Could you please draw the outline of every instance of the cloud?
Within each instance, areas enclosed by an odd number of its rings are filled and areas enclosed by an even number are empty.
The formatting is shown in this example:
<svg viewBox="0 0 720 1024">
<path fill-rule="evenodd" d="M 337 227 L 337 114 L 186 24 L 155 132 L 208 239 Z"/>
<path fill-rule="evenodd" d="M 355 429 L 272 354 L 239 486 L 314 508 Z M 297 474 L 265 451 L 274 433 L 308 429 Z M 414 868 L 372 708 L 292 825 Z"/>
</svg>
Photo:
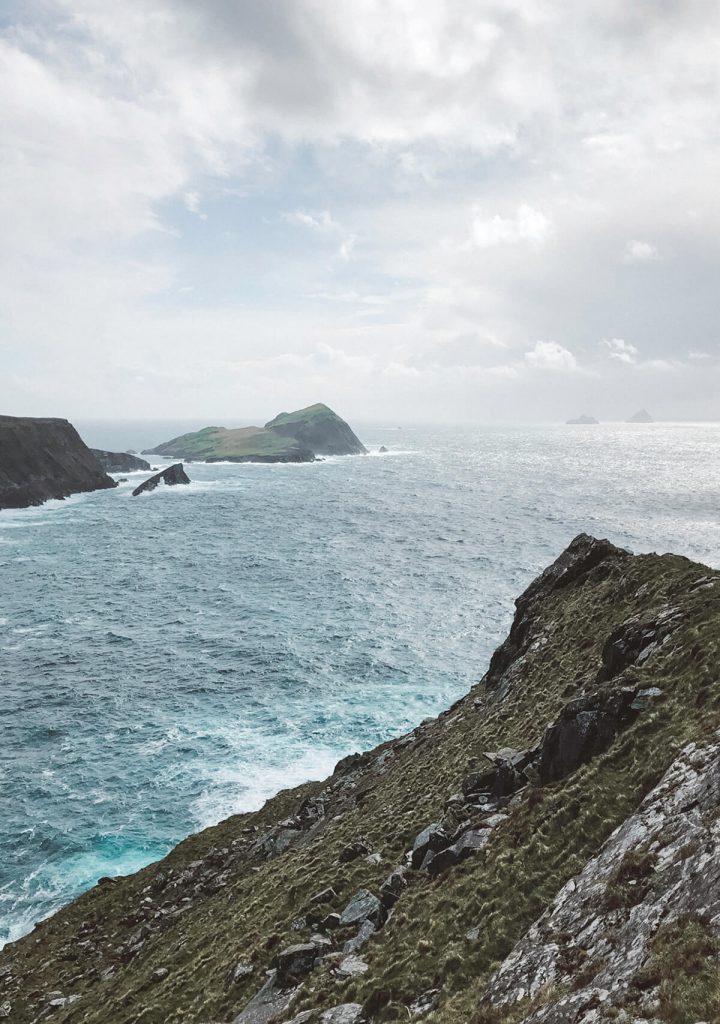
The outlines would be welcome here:
<svg viewBox="0 0 720 1024">
<path fill-rule="evenodd" d="M 47 1 L 11 5 L 0 30 L 0 183 L 1 331 L 5 372 L 0 378 L 0 405 L 6 410 L 136 414 L 152 400 L 157 414 L 173 415 L 179 400 L 174 365 L 181 362 L 186 381 L 203 381 L 200 396 L 184 391 L 182 400 L 234 407 L 241 399 L 227 387 L 222 366 L 245 361 L 248 395 L 291 398 L 300 388 L 290 362 L 266 364 L 287 337 L 303 369 L 303 387 L 341 395 L 359 408 L 395 409 L 393 395 L 373 386 L 374 379 L 402 379 L 408 409 L 423 417 L 476 409 L 468 380 L 491 382 L 482 407 L 500 416 L 546 415 L 596 383 L 609 396 L 623 386 L 618 363 L 678 373 L 648 373 L 646 403 L 678 414 L 719 415 L 714 361 L 688 357 L 687 350 L 712 353 L 720 255 L 720 143 L 709 130 L 720 104 L 720 8 L 708 0 L 636 5 L 592 0 L 578 9 L 570 32 L 559 0 L 476 0 L 420 6 L 407 0 L 206 0 Z M 353 380 L 340 361 L 317 357 L 320 342 L 373 364 Z M 503 346 L 501 367 L 484 340 Z M 115 373 L 128 384 L 120 390 L 107 385 Z M 581 370 L 570 378 L 538 369 Z M 67 371 L 44 373 L 52 358 Z"/>
<path fill-rule="evenodd" d="M 341 260 L 347 261 L 351 258 L 357 239 L 355 234 L 347 232 L 332 216 L 329 211 L 325 210 L 314 212 L 303 210 L 289 211 L 282 215 L 284 221 L 291 225 L 309 228 L 317 233 L 341 238 L 337 252 Z"/>
<path fill-rule="evenodd" d="M 638 350 L 636 347 L 622 338 L 602 339 L 601 344 L 607 351 L 611 358 L 627 364 L 634 364 L 637 362 Z"/>
<path fill-rule="evenodd" d="M 556 342 L 550 341 L 537 341 L 533 349 L 525 353 L 525 361 L 530 367 L 546 370 L 573 371 L 578 368 L 577 360 L 573 353 Z"/>
<path fill-rule="evenodd" d="M 638 263 L 656 260 L 659 256 L 657 248 L 649 242 L 638 240 L 629 240 L 626 245 L 623 259 L 630 263 L 634 262 Z"/>
<path fill-rule="evenodd" d="M 524 203 L 518 207 L 514 216 L 504 217 L 497 214 L 490 217 L 485 216 L 480 205 L 473 207 L 470 244 L 480 248 L 487 248 L 503 244 L 527 243 L 533 246 L 540 246 L 552 235 L 552 223 L 545 214 Z"/>
</svg>

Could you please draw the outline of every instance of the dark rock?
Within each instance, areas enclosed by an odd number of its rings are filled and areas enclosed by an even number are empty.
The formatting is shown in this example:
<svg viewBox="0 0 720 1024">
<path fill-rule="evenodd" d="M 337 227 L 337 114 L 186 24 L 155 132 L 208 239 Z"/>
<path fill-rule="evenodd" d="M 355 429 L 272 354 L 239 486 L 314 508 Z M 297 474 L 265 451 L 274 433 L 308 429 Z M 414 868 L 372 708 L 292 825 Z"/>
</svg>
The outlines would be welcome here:
<svg viewBox="0 0 720 1024">
<path fill-rule="evenodd" d="M 352 898 L 340 915 L 340 923 L 344 926 L 363 922 L 367 920 L 378 921 L 381 915 L 381 904 L 379 899 L 373 894 L 367 890 L 361 889 Z"/>
<path fill-rule="evenodd" d="M 379 451 L 379 453 L 386 453 L 388 452 L 388 448 L 384 446 L 380 446 Z"/>
<path fill-rule="evenodd" d="M 190 480 L 186 474 L 181 463 L 177 463 L 151 477 L 140 485 L 132 492 L 133 496 L 137 496 L 143 493 L 155 490 L 161 483 L 170 486 L 182 484 L 189 484 Z"/>
<path fill-rule="evenodd" d="M 335 930 L 341 926 L 341 916 L 337 913 L 332 913 L 323 918 L 319 923 L 320 927 L 327 931 Z"/>
<path fill-rule="evenodd" d="M 148 462 L 132 454 L 124 452 L 113 452 L 96 449 L 90 449 L 97 459 L 100 464 L 107 473 L 124 473 L 136 471 L 149 471 L 151 467 Z"/>
<path fill-rule="evenodd" d="M 282 1019 L 283 1014 L 289 1009 L 297 994 L 297 986 L 289 989 L 281 987 L 275 971 L 273 971 L 268 979 L 259 991 L 250 1001 L 239 1015 L 234 1018 L 232 1024 L 273 1024 Z"/>
<path fill-rule="evenodd" d="M 634 717 L 631 707 L 636 695 L 636 689 L 624 688 L 607 692 L 601 692 L 572 701 L 563 709 L 558 719 L 547 728 L 541 742 L 537 766 L 540 781 L 546 784 L 563 778 L 608 748 L 623 725 Z"/>
<path fill-rule="evenodd" d="M 285 988 L 297 983 L 307 974 L 311 972 L 318 955 L 318 948 L 316 943 L 299 943 L 286 948 L 276 956 L 277 981 L 279 986 Z"/>
<path fill-rule="evenodd" d="M 389 876 L 383 884 L 380 891 L 380 899 L 382 906 L 389 911 L 395 904 L 407 887 L 407 882 L 401 869 L 397 869 Z"/>
<path fill-rule="evenodd" d="M 339 863 L 347 863 L 361 856 L 366 856 L 372 852 L 372 846 L 368 840 L 363 837 L 359 837 L 343 848 L 340 852 L 338 859 Z"/>
<path fill-rule="evenodd" d="M 61 499 L 75 493 L 112 488 L 117 485 L 105 472 L 91 451 L 83 442 L 74 427 L 66 420 L 58 419 L 0 416 L 0 509 L 17 509 L 41 504 L 49 499 Z"/>
<path fill-rule="evenodd" d="M 427 865 L 428 873 L 433 877 L 450 867 L 454 866 L 480 849 L 488 842 L 493 830 L 489 828 L 468 830 L 453 844 L 433 855 Z"/>
<path fill-rule="evenodd" d="M 598 682 L 608 681 L 614 678 L 631 665 L 643 663 L 659 646 L 670 633 L 677 617 L 671 608 L 665 613 L 652 620 L 643 622 L 636 616 L 621 624 L 609 636 L 602 649 L 602 666 L 598 674 Z"/>
<path fill-rule="evenodd" d="M 435 853 L 451 844 L 450 839 L 441 824 L 433 823 L 421 831 L 417 836 L 413 845 L 411 857 L 411 866 L 415 869 L 420 868 L 429 853 Z"/>
<path fill-rule="evenodd" d="M 489 668 L 483 680 L 487 689 L 494 691 L 496 698 L 502 699 L 515 678 L 522 672 L 523 656 L 536 635 L 536 621 L 539 616 L 539 609 L 550 593 L 583 582 L 591 576 L 599 578 L 608 572 L 612 563 L 622 562 L 632 557 L 628 552 L 615 546 L 606 540 L 598 540 L 586 534 L 579 534 L 559 557 L 537 577 L 516 601 L 516 612 L 509 635 L 492 656 Z"/>
<path fill-rule="evenodd" d="M 150 980 L 154 983 L 160 982 L 166 978 L 169 974 L 169 970 L 166 968 L 158 968 L 152 972 Z"/>
</svg>

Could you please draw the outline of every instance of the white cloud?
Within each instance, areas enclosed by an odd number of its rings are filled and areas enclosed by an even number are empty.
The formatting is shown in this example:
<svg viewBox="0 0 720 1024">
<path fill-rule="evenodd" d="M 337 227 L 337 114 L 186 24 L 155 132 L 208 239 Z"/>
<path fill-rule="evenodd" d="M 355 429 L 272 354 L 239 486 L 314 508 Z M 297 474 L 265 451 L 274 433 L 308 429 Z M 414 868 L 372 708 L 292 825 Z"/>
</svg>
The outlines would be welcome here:
<svg viewBox="0 0 720 1024">
<path fill-rule="evenodd" d="M 558 343 L 551 341 L 537 341 L 533 349 L 525 353 L 525 361 L 530 367 L 551 370 L 572 371 L 577 369 L 578 365 L 575 355 Z"/>
<path fill-rule="evenodd" d="M 631 240 L 627 242 L 623 258 L 627 262 L 645 262 L 657 260 L 659 256 L 657 248 L 649 242 L 640 240 Z"/>
<path fill-rule="evenodd" d="M 627 364 L 633 364 L 637 362 L 638 350 L 634 345 L 621 338 L 602 339 L 601 344 L 607 351 L 611 358 Z"/>
<path fill-rule="evenodd" d="M 376 376 L 389 366 L 407 367 L 405 381 L 423 381 L 423 391 L 406 390 L 408 409 L 453 411 L 465 384 L 453 358 L 471 361 L 475 378 L 513 384 L 493 408 L 500 414 L 542 414 L 591 377 L 532 373 L 533 368 L 579 369 L 576 356 L 597 338 L 611 339 L 588 365 L 601 381 L 618 386 L 617 362 L 660 370 L 685 360 L 686 374 L 648 374 L 647 405 L 720 416 L 707 361 L 685 354 L 715 351 L 714 320 L 720 253 L 720 144 L 709 128 L 720 105 L 720 8 L 709 0 L 641 6 L 591 0 L 579 8 L 570 32 L 560 0 L 475 0 L 419 5 L 408 0 L 276 0 L 273 4 L 183 0 L 45 0 L 40 4 L 12 4 L 19 21 L 0 30 L 0 258 L 8 269 L 0 278 L 0 326 L 3 350 L 0 405 L 25 412 L 28 391 L 37 395 L 36 411 L 137 413 L 149 397 L 136 382 L 139 364 L 157 414 L 174 414 L 178 395 L 170 367 L 179 356 L 189 381 L 201 379 L 208 410 L 218 394 L 235 403 L 219 367 L 237 357 L 247 361 L 249 395 L 280 337 L 292 336 L 300 356 L 317 350 L 318 338 L 353 357 L 368 350 Z M 303 385 L 380 404 L 369 370 L 353 386 L 338 362 L 315 357 Z M 261 377 L 266 393 L 294 394 L 288 362 Z M 464 339 L 493 337 L 506 351 L 502 371 Z M 657 283 L 669 252 L 674 256 L 678 287 Z M 182 208 L 206 220 L 199 245 Z M 115 370 L 134 385 L 119 390 L 105 386 Z M 41 373 L 51 356 L 67 368 L 64 374 Z M 423 355 L 435 352 L 439 363 L 411 373 Z M 196 338 L 209 338 L 216 358 L 210 362 Z M 626 263 L 645 264 L 651 273 L 628 273 Z M 555 338 L 526 351 L 528 338 Z M 521 392 L 529 380 L 542 392 Z"/>
<path fill-rule="evenodd" d="M 487 248 L 501 244 L 528 243 L 533 246 L 542 245 L 552 234 L 552 222 L 544 213 L 526 204 L 521 204 L 513 216 L 503 217 L 498 214 L 488 217 L 484 214 L 481 206 L 477 205 L 473 208 L 472 215 L 470 244 L 480 248 Z"/>
</svg>

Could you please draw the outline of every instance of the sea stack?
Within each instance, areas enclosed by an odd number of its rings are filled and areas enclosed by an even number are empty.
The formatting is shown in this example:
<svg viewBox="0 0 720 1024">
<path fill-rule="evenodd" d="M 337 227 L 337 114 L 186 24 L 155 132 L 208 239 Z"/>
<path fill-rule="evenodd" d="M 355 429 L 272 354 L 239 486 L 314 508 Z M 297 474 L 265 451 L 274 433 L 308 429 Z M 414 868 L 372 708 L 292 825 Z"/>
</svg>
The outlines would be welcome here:
<svg viewBox="0 0 720 1024">
<path fill-rule="evenodd" d="M 643 408 L 634 414 L 628 421 L 628 423 L 643 424 L 653 423 L 654 420 L 647 410 Z"/>
<path fill-rule="evenodd" d="M 73 426 L 66 419 L 0 416 L 0 509 L 21 508 L 40 505 L 49 499 L 62 499 L 72 494 L 116 487 L 116 483 L 106 473 L 90 449 L 86 446 Z"/>
<path fill-rule="evenodd" d="M 191 482 L 184 469 L 181 463 L 177 463 L 156 474 L 145 481 L 132 492 L 132 496 L 138 496 L 144 493 L 155 490 L 159 485 L 163 484 L 167 486 L 186 485 Z"/>
</svg>

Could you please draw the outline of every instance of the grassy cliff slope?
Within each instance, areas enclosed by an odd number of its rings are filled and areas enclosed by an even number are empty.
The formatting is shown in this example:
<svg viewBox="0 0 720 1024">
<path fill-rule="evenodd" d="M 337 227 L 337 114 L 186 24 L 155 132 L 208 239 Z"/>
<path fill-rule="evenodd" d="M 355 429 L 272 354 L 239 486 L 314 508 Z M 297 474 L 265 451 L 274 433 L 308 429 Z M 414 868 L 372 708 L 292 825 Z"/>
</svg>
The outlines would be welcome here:
<svg viewBox="0 0 720 1024">
<path fill-rule="evenodd" d="M 0 954 L 0 1005 L 16 1024 L 51 1018 L 59 1024 L 197 1024 L 209 1022 L 313 1021 L 341 1004 L 346 1017 L 329 1014 L 324 1020 L 406 1021 L 412 1016 L 437 1024 L 518 1022 L 531 1011 L 487 1003 L 488 980 L 565 883 L 597 855 L 607 837 L 633 813 L 689 741 L 705 742 L 720 723 L 720 575 L 679 556 L 631 555 L 583 535 L 518 599 L 515 623 L 480 684 L 447 711 L 398 739 L 341 762 L 329 779 L 280 793 L 256 813 L 236 816 L 184 841 L 165 859 L 128 878 L 105 881 Z M 267 999 L 244 1010 L 264 985 Z M 685 970 L 671 955 L 668 972 Z"/>
</svg>

